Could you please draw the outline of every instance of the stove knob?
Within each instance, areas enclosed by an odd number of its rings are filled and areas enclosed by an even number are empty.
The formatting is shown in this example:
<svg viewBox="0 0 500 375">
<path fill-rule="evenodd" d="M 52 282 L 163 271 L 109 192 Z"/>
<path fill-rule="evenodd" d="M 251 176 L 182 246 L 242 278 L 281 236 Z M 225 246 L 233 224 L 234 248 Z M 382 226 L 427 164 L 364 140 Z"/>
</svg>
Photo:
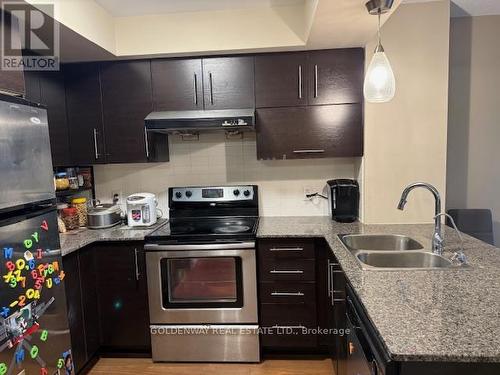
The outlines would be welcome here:
<svg viewBox="0 0 500 375">
<path fill-rule="evenodd" d="M 186 193 L 186 197 L 190 198 L 192 196 L 192 192 L 190 191 L 186 191 L 185 195 Z"/>
<path fill-rule="evenodd" d="M 182 193 L 181 192 L 177 192 L 176 191 L 175 196 L 180 199 L 182 197 Z"/>
<path fill-rule="evenodd" d="M 233 191 L 233 193 L 235 196 L 239 196 L 240 194 L 240 190 L 236 189 Z"/>
<path fill-rule="evenodd" d="M 250 192 L 249 190 L 245 190 L 244 192 L 244 196 L 247 197 L 249 197 L 251 193 Z"/>
</svg>

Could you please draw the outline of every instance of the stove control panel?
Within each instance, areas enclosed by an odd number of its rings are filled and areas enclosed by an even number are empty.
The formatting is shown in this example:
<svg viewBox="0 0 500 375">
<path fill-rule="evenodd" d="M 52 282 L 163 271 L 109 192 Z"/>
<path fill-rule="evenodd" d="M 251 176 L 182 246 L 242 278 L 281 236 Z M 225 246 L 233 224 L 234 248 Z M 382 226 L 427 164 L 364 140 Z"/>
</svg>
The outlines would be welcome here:
<svg viewBox="0 0 500 375">
<path fill-rule="evenodd" d="M 180 187 L 171 189 L 172 192 L 170 196 L 173 201 L 178 202 L 221 202 L 253 200 L 256 193 L 253 186 L 237 185 L 239 186 L 221 186 L 199 187 Z"/>
</svg>

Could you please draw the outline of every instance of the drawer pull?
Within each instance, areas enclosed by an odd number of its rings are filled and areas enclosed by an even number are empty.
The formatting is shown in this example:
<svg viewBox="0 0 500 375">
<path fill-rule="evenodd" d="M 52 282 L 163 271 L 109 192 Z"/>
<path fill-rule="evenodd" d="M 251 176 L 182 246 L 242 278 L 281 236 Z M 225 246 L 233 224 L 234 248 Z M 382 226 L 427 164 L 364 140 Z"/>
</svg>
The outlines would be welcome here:
<svg viewBox="0 0 500 375">
<path fill-rule="evenodd" d="M 291 247 L 287 248 L 270 248 L 270 251 L 274 252 L 285 251 L 301 251 L 305 250 L 301 247 Z"/>
<path fill-rule="evenodd" d="M 305 329 L 306 327 L 301 325 L 295 326 L 285 326 L 279 325 L 275 325 L 271 327 L 271 328 L 294 329 Z"/>
<path fill-rule="evenodd" d="M 270 274 L 302 274 L 305 272 L 301 270 L 272 270 L 271 269 Z"/>
<path fill-rule="evenodd" d="M 323 153 L 326 151 L 323 149 L 305 149 L 301 150 L 294 150 L 293 153 L 298 154 L 316 153 Z"/>
<path fill-rule="evenodd" d="M 304 296 L 304 293 L 302 292 L 273 292 L 272 291 L 271 296 Z"/>
</svg>

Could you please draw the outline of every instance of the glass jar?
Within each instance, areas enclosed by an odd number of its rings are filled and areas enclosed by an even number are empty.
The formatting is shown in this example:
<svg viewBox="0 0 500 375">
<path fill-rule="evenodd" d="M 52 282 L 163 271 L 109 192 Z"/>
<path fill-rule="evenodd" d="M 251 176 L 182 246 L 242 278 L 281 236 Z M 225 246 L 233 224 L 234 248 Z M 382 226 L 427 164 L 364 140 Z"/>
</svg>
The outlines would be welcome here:
<svg viewBox="0 0 500 375">
<path fill-rule="evenodd" d="M 66 172 L 69 182 L 69 188 L 73 190 L 75 190 L 79 189 L 78 179 L 77 174 L 75 168 L 67 168 Z"/>
<path fill-rule="evenodd" d="M 61 213 L 61 216 L 67 230 L 73 230 L 78 228 L 79 226 L 79 218 L 78 211 L 76 208 L 72 207 L 67 207 L 69 208 L 64 208 Z"/>
<path fill-rule="evenodd" d="M 72 199 L 72 206 L 77 210 L 79 222 L 79 226 L 83 227 L 87 225 L 87 199 L 83 197 L 79 198 L 76 198 Z"/>
<path fill-rule="evenodd" d="M 57 173 L 55 176 L 55 183 L 56 189 L 57 191 L 66 190 L 70 187 L 70 183 L 66 173 L 64 172 L 60 172 L 62 173 Z"/>
</svg>

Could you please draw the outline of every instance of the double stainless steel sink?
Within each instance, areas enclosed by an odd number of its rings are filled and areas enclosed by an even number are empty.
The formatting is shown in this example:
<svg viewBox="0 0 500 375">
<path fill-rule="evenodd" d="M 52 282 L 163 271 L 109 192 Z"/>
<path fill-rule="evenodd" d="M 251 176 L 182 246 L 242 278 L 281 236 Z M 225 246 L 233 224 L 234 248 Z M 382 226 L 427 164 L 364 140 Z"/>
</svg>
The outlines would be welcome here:
<svg viewBox="0 0 500 375">
<path fill-rule="evenodd" d="M 353 234 L 338 235 L 344 245 L 355 257 L 363 269 L 372 270 L 423 270 L 446 269 L 455 267 L 454 263 L 450 260 L 440 255 L 435 254 L 430 251 L 425 249 L 423 245 L 417 241 L 409 237 L 401 235 Z"/>
</svg>

